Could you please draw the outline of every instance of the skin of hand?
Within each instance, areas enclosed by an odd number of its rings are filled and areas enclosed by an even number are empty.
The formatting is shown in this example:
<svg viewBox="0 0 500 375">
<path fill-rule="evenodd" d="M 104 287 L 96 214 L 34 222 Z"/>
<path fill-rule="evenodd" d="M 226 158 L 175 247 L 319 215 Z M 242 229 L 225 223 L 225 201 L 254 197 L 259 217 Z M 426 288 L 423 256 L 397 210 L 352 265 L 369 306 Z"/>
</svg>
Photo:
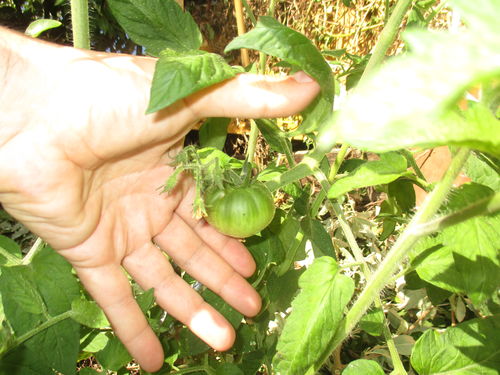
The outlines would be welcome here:
<svg viewBox="0 0 500 375">
<path fill-rule="evenodd" d="M 234 330 L 224 318 L 175 273 L 166 255 L 193 277 L 218 294 L 231 305 L 246 316 L 258 314 L 261 305 L 260 297 L 246 280 L 256 270 L 253 258 L 238 240 L 220 234 L 203 220 L 197 220 L 192 217 L 193 184 L 189 177 L 183 177 L 173 193 L 163 194 L 159 189 L 173 171 L 169 163 L 182 146 L 183 138 L 197 120 L 206 117 L 240 117 L 249 118 L 278 117 L 294 114 L 305 108 L 319 92 L 319 85 L 303 73 L 281 79 L 251 75 L 242 75 L 201 91 L 154 114 L 145 115 L 156 60 L 152 58 L 86 51 L 39 42 L 0 28 L 0 181 L 0 202 L 9 213 L 46 241 L 72 264 L 83 285 L 105 312 L 115 332 L 138 363 L 147 371 L 157 371 L 163 364 L 163 349 L 133 297 L 126 272 L 145 290 L 154 288 L 157 303 L 216 350 L 228 350 L 235 339 Z"/>
</svg>

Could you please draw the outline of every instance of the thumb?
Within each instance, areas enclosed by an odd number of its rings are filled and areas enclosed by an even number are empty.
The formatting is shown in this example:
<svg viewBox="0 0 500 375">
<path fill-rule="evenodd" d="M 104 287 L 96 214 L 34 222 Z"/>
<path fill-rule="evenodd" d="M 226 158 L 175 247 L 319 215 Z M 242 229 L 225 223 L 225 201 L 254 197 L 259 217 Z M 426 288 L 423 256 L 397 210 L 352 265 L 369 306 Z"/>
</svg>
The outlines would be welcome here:
<svg viewBox="0 0 500 375">
<path fill-rule="evenodd" d="M 295 114 L 303 110 L 317 95 L 320 91 L 320 85 L 303 72 L 299 72 L 292 76 L 284 77 L 277 77 L 249 74 L 241 74 L 231 79 L 198 92 L 184 100 L 198 118 L 210 117 L 271 118 L 276 117 L 283 117 Z"/>
</svg>

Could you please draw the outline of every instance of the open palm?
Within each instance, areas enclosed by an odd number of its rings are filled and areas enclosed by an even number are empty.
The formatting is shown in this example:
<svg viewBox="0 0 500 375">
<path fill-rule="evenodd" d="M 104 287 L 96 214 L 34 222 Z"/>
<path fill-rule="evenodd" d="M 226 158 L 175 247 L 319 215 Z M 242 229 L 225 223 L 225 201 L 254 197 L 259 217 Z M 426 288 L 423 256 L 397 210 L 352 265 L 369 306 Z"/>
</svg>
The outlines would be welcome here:
<svg viewBox="0 0 500 375">
<path fill-rule="evenodd" d="M 68 61 L 59 62 L 57 76 L 65 78 L 55 85 L 50 96 L 34 99 L 33 107 L 26 110 L 28 121 L 0 149 L 0 176 L 10 176 L 0 191 L 0 198 L 5 209 L 46 241 L 72 264 L 84 286 L 104 310 L 116 333 L 136 360 L 148 371 L 157 370 L 164 361 L 161 345 L 132 296 L 127 274 L 145 289 L 154 288 L 157 303 L 215 349 L 227 350 L 234 342 L 234 332 L 230 324 L 174 272 L 168 257 L 196 279 L 217 293 L 241 313 L 250 316 L 257 314 L 260 308 L 260 297 L 244 279 L 254 272 L 255 264 L 250 254 L 238 240 L 222 235 L 203 221 L 192 217 L 193 185 L 188 176 L 184 176 L 173 192 L 165 194 L 158 189 L 173 171 L 169 163 L 182 146 L 183 137 L 199 118 L 211 116 L 274 117 L 295 113 L 304 108 L 319 91 L 315 82 L 301 83 L 292 78 L 271 82 L 261 77 L 244 75 L 196 94 L 153 115 L 144 116 L 155 60 L 146 58 L 68 50 Z M 41 86 L 46 78 L 40 77 L 38 82 Z"/>
</svg>

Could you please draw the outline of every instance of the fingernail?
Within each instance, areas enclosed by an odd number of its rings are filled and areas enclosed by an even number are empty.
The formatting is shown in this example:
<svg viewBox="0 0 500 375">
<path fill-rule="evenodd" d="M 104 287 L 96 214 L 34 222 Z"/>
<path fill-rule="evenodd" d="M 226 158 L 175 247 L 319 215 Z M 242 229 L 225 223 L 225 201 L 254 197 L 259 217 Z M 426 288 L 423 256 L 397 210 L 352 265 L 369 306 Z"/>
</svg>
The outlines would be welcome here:
<svg viewBox="0 0 500 375">
<path fill-rule="evenodd" d="M 300 71 L 291 76 L 299 83 L 310 83 L 315 81 L 308 75 L 304 72 L 302 71 Z"/>
</svg>

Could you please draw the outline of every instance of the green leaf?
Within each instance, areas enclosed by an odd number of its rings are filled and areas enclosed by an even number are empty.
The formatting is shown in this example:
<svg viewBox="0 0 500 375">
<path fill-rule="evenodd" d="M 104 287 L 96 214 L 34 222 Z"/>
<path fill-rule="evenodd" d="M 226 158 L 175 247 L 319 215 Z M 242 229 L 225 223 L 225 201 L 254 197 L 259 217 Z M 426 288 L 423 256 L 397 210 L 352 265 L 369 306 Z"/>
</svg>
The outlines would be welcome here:
<svg viewBox="0 0 500 375">
<path fill-rule="evenodd" d="M 243 355 L 243 360 L 239 366 L 243 371 L 245 375 L 253 375 L 258 374 L 258 371 L 261 367 L 263 363 L 266 353 L 266 351 L 262 349 L 249 353 Z"/>
<path fill-rule="evenodd" d="M 391 182 L 388 186 L 388 195 L 394 198 L 401 211 L 406 213 L 411 211 L 415 207 L 416 203 L 416 196 L 414 187 L 412 182 L 407 179 L 401 178 Z"/>
<path fill-rule="evenodd" d="M 300 229 L 300 222 L 293 217 L 288 217 L 282 224 L 279 230 L 278 238 L 281 243 L 284 250 L 284 259 L 276 263 L 280 266 L 276 274 L 282 275 L 289 270 L 295 260 L 297 260 L 298 255 L 304 254 L 306 240 L 303 233 Z"/>
<path fill-rule="evenodd" d="M 80 289 L 77 280 L 73 274 L 71 265 L 61 256 L 47 245 L 33 256 L 30 266 L 35 282 L 46 305 L 48 314 L 55 316 L 71 310 L 71 302 L 80 295 Z M 76 361 L 79 349 L 79 325 L 71 319 L 66 319 L 50 327 L 28 340 L 25 345 L 33 355 L 32 360 L 39 360 L 49 365 L 56 370 L 65 374 L 73 374 L 76 369 Z"/>
<path fill-rule="evenodd" d="M 495 191 L 500 191 L 500 160 L 493 158 L 481 153 L 473 153 L 468 159 L 465 166 L 465 174 L 475 182 L 489 187 Z"/>
<path fill-rule="evenodd" d="M 92 368 L 83 368 L 77 373 L 80 375 L 96 375 L 103 374 Z"/>
<path fill-rule="evenodd" d="M 313 248 L 314 253 L 317 258 L 323 256 L 329 256 L 335 258 L 336 256 L 331 237 L 326 230 L 323 224 L 319 220 L 313 219 L 309 216 L 305 216 L 301 222 L 301 227 L 303 231 L 305 236 L 310 240 Z"/>
<path fill-rule="evenodd" d="M 51 369 L 49 364 L 39 361 L 27 361 L 25 357 L 26 350 L 16 350 L 8 353 L 0 359 L 0 374 L 11 375 L 52 375 L 56 373 Z"/>
<path fill-rule="evenodd" d="M 500 329 L 500 316 L 496 316 L 483 319 L 474 319 L 447 329 L 442 333 L 432 329 L 425 332 L 417 341 L 411 357 L 411 364 L 419 374 L 442 375 L 473 375 L 477 374 L 488 375 L 496 375 L 500 366 L 500 337 L 498 333 Z"/>
<path fill-rule="evenodd" d="M 399 354 L 402 355 L 406 356 L 410 356 L 412 352 L 412 350 L 415 344 L 415 341 L 412 336 L 408 335 L 400 335 L 394 337 L 394 343 Z"/>
<path fill-rule="evenodd" d="M 146 314 L 150 308 L 154 305 L 155 301 L 154 292 L 154 288 L 151 288 L 148 290 L 138 294 L 135 296 L 136 300 L 144 315 L 145 314 Z"/>
<path fill-rule="evenodd" d="M 222 151 L 213 148 L 207 147 L 206 148 L 202 148 L 197 151 L 199 157 L 204 167 L 209 167 L 210 163 L 217 159 L 217 161 L 222 169 L 230 169 L 228 168 L 237 169 L 241 169 L 243 165 L 243 162 L 228 155 Z M 210 172 L 213 172 L 213 169 L 209 169 Z"/>
<path fill-rule="evenodd" d="M 199 141 L 201 147 L 211 147 L 220 150 L 222 150 L 224 147 L 227 135 L 227 130 L 230 122 L 230 118 L 208 118 L 202 125 L 199 130 Z"/>
<path fill-rule="evenodd" d="M 490 20 L 500 18 L 500 9 L 494 0 L 484 0 L 485 8 L 492 12 L 484 17 L 483 2 L 481 7 L 474 7 L 462 0 L 451 3 L 458 7 L 467 8 L 467 12 L 459 12 L 470 21 L 471 29 L 458 33 L 422 31 L 412 31 L 404 34 L 412 52 L 408 55 L 392 59 L 372 77 L 359 86 L 343 105 L 338 115 L 327 124 L 319 136 L 318 145 L 320 150 L 329 150 L 332 144 L 345 142 L 356 147 L 377 152 L 390 151 L 412 146 L 431 147 L 442 145 L 454 145 L 465 146 L 500 155 L 500 138 L 499 123 L 487 108 L 475 106 L 462 115 L 453 113 L 450 109 L 469 87 L 477 82 L 498 79 L 500 75 L 500 40 L 494 36 L 500 33 L 500 27 Z"/>
<path fill-rule="evenodd" d="M 452 294 L 453 293 L 449 291 L 438 287 L 432 284 L 428 283 L 427 282 L 426 288 L 425 288 L 429 298 L 432 303 L 436 306 L 438 305 L 449 298 Z"/>
<path fill-rule="evenodd" d="M 379 161 L 370 161 L 362 164 L 349 175 L 339 179 L 333 183 L 328 193 L 328 198 L 336 198 L 346 193 L 355 189 L 370 186 L 390 183 L 407 173 L 407 162 L 404 156 L 392 151 L 391 153 L 381 154 Z"/>
<path fill-rule="evenodd" d="M 278 126 L 274 121 L 266 119 L 257 119 L 255 121 L 259 130 L 266 141 L 273 150 L 280 153 L 286 154 L 288 150 L 291 150 L 291 143 L 284 133 Z"/>
<path fill-rule="evenodd" d="M 20 247 L 17 243 L 8 237 L 0 235 L 0 265 L 6 265 L 6 266 L 19 264 L 22 259 L 22 255 Z"/>
<path fill-rule="evenodd" d="M 109 340 L 109 335 L 105 332 L 93 331 L 83 338 L 81 344 L 81 350 L 85 352 L 95 353 L 103 350 L 106 346 Z"/>
<path fill-rule="evenodd" d="M 236 38 L 226 47 L 225 52 L 242 48 L 246 48 L 258 50 L 279 58 L 289 63 L 298 67 L 316 80 L 321 85 L 323 93 L 333 99 L 334 91 L 334 82 L 332 73 L 329 65 L 318 50 L 307 37 L 283 25 L 272 17 L 262 16 L 253 30 Z"/>
<path fill-rule="evenodd" d="M 2 267 L 0 277 L 0 293 L 2 296 L 2 300 L 6 317 L 11 323 L 17 335 L 21 335 L 31 328 L 38 324 L 45 309 L 44 302 L 38 290 L 31 271 L 27 266 L 12 266 L 10 267 Z M 32 319 L 37 323 L 30 325 L 25 323 Z"/>
<path fill-rule="evenodd" d="M 0 290 L 7 320 L 14 330 L 17 337 L 37 329 L 39 325 L 71 309 L 71 301 L 79 295 L 80 290 L 77 282 L 71 271 L 71 266 L 59 255 L 50 248 L 46 246 L 35 255 L 29 265 L 24 266 L 3 267 L 0 279 Z M 37 363 L 42 363 L 62 373 L 69 375 L 75 373 L 79 344 L 79 324 L 67 319 L 57 323 L 34 335 L 13 351 L 12 358 L 17 358 L 18 354 L 22 358 L 20 366 L 28 368 L 37 368 Z"/>
<path fill-rule="evenodd" d="M 54 316 L 63 313 L 71 309 L 71 305 L 73 301 L 80 296 L 80 288 L 76 278 L 72 273 L 72 267 L 62 256 L 57 253 L 49 246 L 46 246 L 36 253 L 31 262 L 31 266 L 36 284 L 47 306 L 48 313 Z"/>
<path fill-rule="evenodd" d="M 446 299 L 450 297 L 452 293 L 446 290 L 440 288 L 421 279 L 416 271 L 412 271 L 405 275 L 406 289 L 415 290 L 425 288 L 428 296 L 431 302 L 436 306 L 443 302 Z"/>
<path fill-rule="evenodd" d="M 360 359 L 349 363 L 347 367 L 343 370 L 342 375 L 383 375 L 385 374 L 383 370 L 379 364 L 372 360 Z"/>
<path fill-rule="evenodd" d="M 500 287 L 500 214 L 489 216 L 478 216 L 445 229 L 441 234 L 443 245 L 453 248 L 454 252 L 455 268 L 462 276 L 462 288 L 467 293 L 474 303 L 479 303 L 489 298 L 494 291 Z M 493 194 L 489 188 L 476 184 L 466 184 L 455 190 L 449 198 L 447 205 L 447 213 L 452 212 Z"/>
<path fill-rule="evenodd" d="M 324 354 L 324 350 L 329 347 L 329 343 L 333 337 L 343 316 L 343 312 L 346 305 L 350 300 L 354 291 L 354 284 L 351 279 L 339 273 L 338 265 L 333 258 L 329 257 L 317 258 L 301 277 L 299 283 L 301 291 L 292 304 L 292 312 L 286 320 L 285 326 L 277 346 L 277 353 L 273 360 L 273 363 L 277 373 L 292 375 L 304 375 Z"/>
<path fill-rule="evenodd" d="M 5 321 L 3 316 L 1 317 L 0 318 L 0 359 L 4 354 L 5 352 L 15 345 L 15 338 L 11 328 L 7 322 Z"/>
<path fill-rule="evenodd" d="M 187 356 L 194 356 L 199 354 L 205 352 L 211 348 L 208 345 L 198 337 L 192 333 L 189 329 L 184 328 L 179 332 L 180 358 Z"/>
<path fill-rule="evenodd" d="M 236 365 L 232 363 L 223 363 L 216 367 L 215 375 L 244 375 L 244 372 Z"/>
<path fill-rule="evenodd" d="M 24 355 L 23 361 L 29 363 L 39 361 L 48 365 L 61 373 L 70 375 L 75 373 L 79 347 L 79 325 L 70 319 L 66 319 L 44 330 L 25 342 L 25 347 L 29 348 L 29 353 Z"/>
<path fill-rule="evenodd" d="M 185 168 L 181 165 L 177 166 L 174 171 L 167 179 L 163 187 L 163 192 L 169 193 L 170 192 L 174 189 L 178 182 L 181 176 L 182 172 L 184 172 Z"/>
<path fill-rule="evenodd" d="M 50 19 L 39 19 L 30 23 L 26 30 L 25 29 L 25 34 L 32 37 L 37 37 L 42 33 L 50 29 L 56 28 L 62 25 L 63 24 L 59 21 Z"/>
<path fill-rule="evenodd" d="M 230 322 L 232 326 L 236 329 L 240 326 L 243 318 L 243 315 L 237 311 L 228 304 L 219 296 L 210 290 L 209 289 L 205 289 L 202 294 L 202 296 L 208 304 L 212 306 L 218 311 Z"/>
<path fill-rule="evenodd" d="M 410 256 L 419 276 L 426 281 L 439 287 L 455 293 L 467 294 L 476 305 L 489 298 L 494 291 L 500 286 L 500 258 L 499 254 L 500 244 L 500 214 L 487 216 L 477 216 L 443 230 L 438 236 L 425 238 L 418 245 Z M 492 190 L 484 186 L 476 184 L 465 184 L 452 193 L 443 212 L 452 212 L 467 206 L 476 201 L 493 194 Z"/>
<path fill-rule="evenodd" d="M 118 371 L 122 367 L 128 363 L 132 358 L 126 349 L 121 342 L 116 336 L 112 335 L 104 349 L 96 353 L 95 355 L 100 364 L 106 369 L 114 371 Z"/>
<path fill-rule="evenodd" d="M 109 327 L 110 325 L 104 313 L 100 307 L 94 301 L 90 301 L 83 299 L 75 299 L 72 303 L 72 318 L 81 324 L 91 328 L 100 328 Z"/>
<path fill-rule="evenodd" d="M 456 293 L 462 293 L 464 289 L 462 285 L 461 275 L 456 269 L 454 261 L 454 253 L 452 248 L 443 246 L 441 238 L 437 236 L 433 238 L 426 238 L 419 241 L 410 257 L 412 264 L 415 268 L 420 278 L 432 284 L 449 291 Z"/>
<path fill-rule="evenodd" d="M 236 337 L 235 342 L 231 349 L 232 353 L 240 355 L 245 353 L 249 353 L 255 351 L 257 347 L 256 333 L 255 326 L 251 327 L 250 325 L 246 324 L 241 324 L 236 333 Z"/>
<path fill-rule="evenodd" d="M 264 170 L 259 173 L 257 179 L 262 182 L 267 182 L 275 178 L 278 178 L 289 169 L 284 165 L 276 165 L 276 161 L 268 164 Z M 283 191 L 295 198 L 301 195 L 301 190 L 293 183 L 288 183 L 290 184 L 280 187 Z"/>
<path fill-rule="evenodd" d="M 114 16 L 126 32 L 134 42 L 145 47 L 147 52 L 152 55 L 158 56 L 162 50 L 169 48 L 178 51 L 198 50 L 203 41 L 202 36 L 195 22 L 189 13 L 183 11 L 179 5 L 173 0 L 108 0 L 108 4 Z"/>
<path fill-rule="evenodd" d="M 245 245 L 252 254 L 256 262 L 258 271 L 262 272 L 272 263 L 279 264 L 283 261 L 285 254 L 285 250 L 282 243 L 277 236 L 265 229 L 262 233 L 265 237 L 256 236 L 250 237 L 245 241 Z"/>
<path fill-rule="evenodd" d="M 267 309 L 271 312 L 285 312 L 290 305 L 294 296 L 298 293 L 298 281 L 303 271 L 302 269 L 299 270 L 291 269 L 279 277 L 276 273 L 272 273 L 266 280 L 266 287 L 269 295 L 270 305 Z"/>
<path fill-rule="evenodd" d="M 200 90 L 235 76 L 236 72 L 231 66 L 229 66 L 221 56 L 203 51 L 193 50 L 178 52 L 171 49 L 166 49 L 162 51 L 159 59 L 156 64 L 151 90 L 151 96 L 148 108 L 146 113 L 152 113 L 170 105 L 178 100 L 186 97 Z"/>
<path fill-rule="evenodd" d="M 383 333 L 384 317 L 384 313 L 381 308 L 372 308 L 362 317 L 359 323 L 360 328 L 369 334 L 373 336 L 379 336 Z"/>
<path fill-rule="evenodd" d="M 254 49 L 279 58 L 294 66 L 298 67 L 317 81 L 320 85 L 322 89 L 322 93 L 308 108 L 305 112 L 306 116 L 302 131 L 307 132 L 313 131 L 320 123 L 323 119 L 331 113 L 333 106 L 333 99 L 335 92 L 335 88 L 333 76 L 331 69 L 329 65 L 317 49 L 307 37 L 283 25 L 273 18 L 266 16 L 261 16 L 255 28 L 247 33 L 236 38 L 226 47 L 225 52 L 241 48 L 245 48 Z"/>
</svg>

